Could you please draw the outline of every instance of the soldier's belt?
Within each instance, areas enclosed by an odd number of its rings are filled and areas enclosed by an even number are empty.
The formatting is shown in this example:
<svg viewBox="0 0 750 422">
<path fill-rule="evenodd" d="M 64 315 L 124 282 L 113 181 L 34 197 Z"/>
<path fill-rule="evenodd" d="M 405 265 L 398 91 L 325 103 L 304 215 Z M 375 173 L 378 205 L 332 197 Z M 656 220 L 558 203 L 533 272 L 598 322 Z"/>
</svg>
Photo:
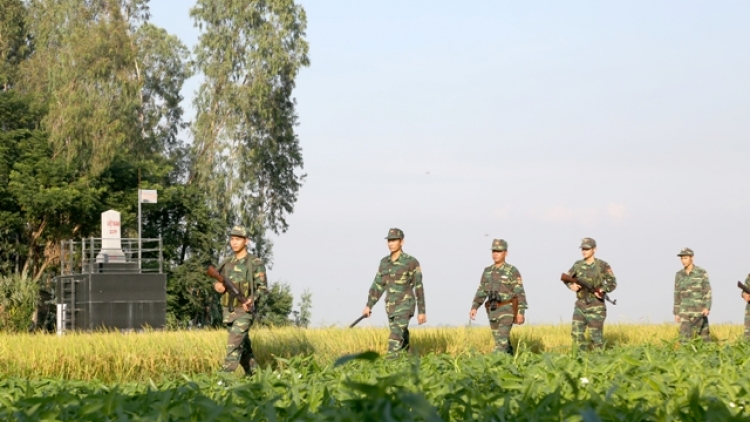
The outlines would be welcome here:
<svg viewBox="0 0 750 422">
<path fill-rule="evenodd" d="M 514 317 L 517 315 L 518 311 L 518 297 L 514 297 L 511 299 L 506 301 L 498 302 L 495 304 L 495 308 L 511 304 L 513 305 L 512 310 L 513 308 L 513 313 Z M 485 307 L 489 309 L 491 305 L 489 301 L 485 303 Z"/>
</svg>

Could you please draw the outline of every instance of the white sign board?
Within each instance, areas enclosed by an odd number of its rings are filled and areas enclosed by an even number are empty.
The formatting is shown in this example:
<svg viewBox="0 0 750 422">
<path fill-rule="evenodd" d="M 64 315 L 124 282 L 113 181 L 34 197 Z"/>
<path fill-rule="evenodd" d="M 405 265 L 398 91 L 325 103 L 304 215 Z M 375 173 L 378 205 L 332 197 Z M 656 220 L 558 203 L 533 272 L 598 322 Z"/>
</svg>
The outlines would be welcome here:
<svg viewBox="0 0 750 422">
<path fill-rule="evenodd" d="M 101 233 L 102 242 L 102 246 L 101 250 L 97 256 L 97 262 L 125 262 L 125 258 L 121 244 L 121 225 L 120 212 L 113 210 L 109 210 L 101 214 L 102 234 Z"/>
<path fill-rule="evenodd" d="M 148 204 L 149 203 L 157 203 L 157 191 L 155 190 L 139 190 L 139 202 Z"/>
</svg>

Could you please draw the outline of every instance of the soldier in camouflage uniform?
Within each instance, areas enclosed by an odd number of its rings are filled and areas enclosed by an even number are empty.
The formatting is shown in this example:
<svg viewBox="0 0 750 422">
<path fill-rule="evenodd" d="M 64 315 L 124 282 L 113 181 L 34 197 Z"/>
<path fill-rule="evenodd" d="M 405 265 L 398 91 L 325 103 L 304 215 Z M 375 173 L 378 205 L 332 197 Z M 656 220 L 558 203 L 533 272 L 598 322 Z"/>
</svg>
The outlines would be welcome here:
<svg viewBox="0 0 750 422">
<path fill-rule="evenodd" d="M 577 299 L 575 303 L 572 321 L 572 330 L 571 335 L 574 343 L 582 350 L 586 350 L 585 330 L 588 327 L 594 348 L 603 348 L 603 328 L 607 313 L 606 304 L 603 298 L 604 293 L 609 293 L 615 290 L 617 286 L 616 279 L 609 264 L 601 259 L 595 258 L 596 246 L 595 240 L 590 238 L 584 238 L 580 246 L 583 258 L 575 263 L 568 272 L 570 276 L 584 280 L 599 290 L 594 294 L 581 290 L 581 286 L 575 283 L 571 283 L 567 286 L 575 292 Z"/>
<path fill-rule="evenodd" d="M 229 333 L 227 342 L 225 362 L 222 368 L 223 372 L 234 372 L 240 364 L 248 376 L 254 372 L 256 365 L 248 333 L 254 317 L 253 312 L 254 308 L 267 292 L 266 270 L 263 261 L 247 252 L 248 232 L 244 226 L 235 226 L 230 233 L 230 245 L 233 251 L 234 255 L 221 263 L 218 270 L 224 278 L 233 282 L 247 299 L 247 303 L 240 303 L 238 299 L 228 293 L 222 283 L 216 282 L 213 287 L 218 293 L 222 294 L 221 303 L 223 307 L 223 322 L 228 328 Z"/>
<path fill-rule="evenodd" d="M 487 312 L 496 346 L 495 352 L 506 352 L 513 355 L 513 348 L 509 341 L 511 328 L 514 322 L 520 325 L 524 323 L 524 316 L 527 304 L 521 275 L 517 268 L 505 262 L 508 245 L 504 239 L 494 239 L 492 245 L 492 257 L 494 264 L 485 268 L 480 279 L 480 283 L 475 295 L 469 317 L 474 320 L 479 307 L 484 303 Z"/>
<path fill-rule="evenodd" d="M 676 322 L 680 324 L 680 336 L 682 341 L 687 341 L 698 335 L 705 341 L 710 341 L 710 336 L 708 318 L 710 311 L 712 299 L 712 293 L 708 275 L 705 270 L 693 264 L 694 252 L 689 248 L 683 248 L 678 255 L 684 268 L 676 273 L 674 289 L 674 306 L 673 311 Z"/>
<path fill-rule="evenodd" d="M 403 252 L 404 234 L 400 229 L 391 228 L 386 237 L 390 254 L 382 259 L 377 273 L 369 291 L 367 304 L 363 311 L 363 315 L 370 316 L 372 308 L 386 291 L 386 311 L 388 316 L 390 331 L 388 346 L 388 356 L 395 356 L 402 350 L 409 351 L 409 336 L 408 325 L 415 312 L 415 305 L 418 309 L 418 321 L 420 325 L 426 323 L 426 317 L 424 293 L 421 268 L 417 259 Z"/>
<path fill-rule="evenodd" d="M 750 341 L 750 294 L 748 294 L 743 291 L 741 294 L 742 298 L 747 302 L 745 310 L 744 338 L 746 341 Z M 748 275 L 744 283 L 746 287 L 750 288 L 750 275 Z"/>
</svg>

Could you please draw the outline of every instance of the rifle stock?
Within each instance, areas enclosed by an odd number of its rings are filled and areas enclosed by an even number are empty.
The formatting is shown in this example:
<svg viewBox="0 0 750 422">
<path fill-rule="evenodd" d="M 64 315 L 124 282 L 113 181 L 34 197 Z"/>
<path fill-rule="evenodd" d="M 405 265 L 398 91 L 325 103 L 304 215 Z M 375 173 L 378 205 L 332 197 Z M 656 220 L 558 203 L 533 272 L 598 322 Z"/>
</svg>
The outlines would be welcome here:
<svg viewBox="0 0 750 422">
<path fill-rule="evenodd" d="M 749 288 L 742 283 L 743 282 L 738 281 L 737 284 L 738 288 L 739 288 L 745 293 L 750 294 L 750 288 Z"/>
<path fill-rule="evenodd" d="M 245 304 L 248 300 L 241 292 L 235 284 L 229 280 L 225 279 L 213 266 L 209 266 L 206 273 L 209 277 L 213 278 L 219 282 L 222 283 L 226 290 L 233 296 L 238 299 L 241 304 Z"/>
<path fill-rule="evenodd" d="M 603 299 L 615 305 L 617 300 L 612 300 L 607 293 L 600 289 L 595 288 L 589 283 L 574 277 L 573 277 L 566 273 L 562 273 L 560 279 L 566 284 L 575 283 L 579 285 L 583 289 L 591 294 L 600 293 Z"/>
</svg>

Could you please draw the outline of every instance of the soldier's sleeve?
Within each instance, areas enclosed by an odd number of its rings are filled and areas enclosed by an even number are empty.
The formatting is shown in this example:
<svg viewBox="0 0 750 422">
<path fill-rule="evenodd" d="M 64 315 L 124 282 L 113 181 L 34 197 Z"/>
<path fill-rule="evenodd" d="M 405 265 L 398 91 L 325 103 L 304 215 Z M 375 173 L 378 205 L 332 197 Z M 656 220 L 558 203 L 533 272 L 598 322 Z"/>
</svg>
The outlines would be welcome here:
<svg viewBox="0 0 750 422">
<path fill-rule="evenodd" d="M 710 310 L 712 303 L 712 292 L 708 275 L 709 274 L 705 273 L 704 274 L 702 285 L 703 294 L 704 302 L 704 307 Z"/>
<path fill-rule="evenodd" d="M 569 270 L 567 273 L 569 276 L 574 277 L 577 269 L 576 268 L 576 264 L 574 264 Z"/>
<path fill-rule="evenodd" d="M 679 272 L 675 275 L 674 288 L 674 298 L 673 315 L 678 315 L 679 313 L 681 301 L 681 297 L 678 288 Z"/>
<path fill-rule="evenodd" d="M 367 306 L 371 308 L 375 305 L 382 295 L 384 291 L 384 287 L 380 270 L 380 266 L 368 293 L 368 297 Z"/>
<path fill-rule="evenodd" d="M 473 310 L 478 309 L 485 301 L 487 296 L 487 292 L 483 289 L 484 285 L 483 281 L 484 275 L 484 271 L 480 279 L 480 283 L 473 300 L 472 307 Z"/>
<path fill-rule="evenodd" d="M 617 283 L 616 278 L 611 267 L 608 263 L 604 262 L 603 269 L 604 272 L 603 279 L 605 287 L 604 289 L 606 293 L 613 292 L 617 287 Z"/>
<path fill-rule="evenodd" d="M 750 287 L 750 274 L 746 277 L 745 281 L 745 285 L 746 287 Z"/>
<path fill-rule="evenodd" d="M 522 278 L 520 272 L 514 267 L 513 278 L 516 282 L 514 289 L 514 296 L 518 297 L 519 305 L 519 313 L 523 315 L 528 306 L 525 294 L 525 290 L 523 284 Z"/>
<path fill-rule="evenodd" d="M 267 281 L 266 268 L 264 262 L 259 258 L 255 258 L 253 261 L 253 284 L 255 288 L 254 291 L 254 296 L 253 300 L 257 302 L 258 301 L 263 299 L 267 295 L 268 291 L 268 285 Z"/>
<path fill-rule="evenodd" d="M 426 307 L 424 293 L 424 289 L 423 285 L 421 268 L 417 260 L 415 258 L 414 262 L 416 267 L 414 271 L 413 278 L 414 276 L 415 293 L 417 302 L 418 314 L 426 314 Z"/>
</svg>

